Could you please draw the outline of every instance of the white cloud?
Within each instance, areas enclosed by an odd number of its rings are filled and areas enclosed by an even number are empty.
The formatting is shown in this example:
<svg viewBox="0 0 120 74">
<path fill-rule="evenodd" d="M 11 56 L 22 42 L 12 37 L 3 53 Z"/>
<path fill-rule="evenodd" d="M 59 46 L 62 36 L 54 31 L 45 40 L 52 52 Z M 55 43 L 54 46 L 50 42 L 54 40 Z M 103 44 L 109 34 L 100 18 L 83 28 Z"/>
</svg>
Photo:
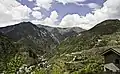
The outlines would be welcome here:
<svg viewBox="0 0 120 74">
<path fill-rule="evenodd" d="M 74 14 L 70 15 L 71 14 L 67 15 L 62 19 L 62 20 L 59 26 L 62 27 L 76 27 L 87 28 L 85 27 L 89 28 L 89 25 L 85 25 L 85 24 L 89 24 L 90 21 L 87 19 L 83 17 L 78 15 L 79 14 Z"/>
<path fill-rule="evenodd" d="M 98 23 L 103 21 L 107 19 L 120 19 L 120 0 L 107 0 L 104 4 L 102 8 L 100 9 L 95 10 L 92 15 L 92 13 L 87 14 L 86 16 L 82 16 L 74 14 L 70 15 L 70 14 L 65 16 L 62 20 L 59 26 L 64 27 L 70 27 L 77 26 L 81 27 L 85 29 L 89 29 L 96 25 Z"/>
<path fill-rule="evenodd" d="M 101 6 L 95 3 L 82 4 L 76 3 L 75 2 L 76 5 L 81 6 L 86 6 L 94 10 L 100 9 L 101 7 Z"/>
<path fill-rule="evenodd" d="M 28 6 L 24 6 L 19 3 L 15 0 L 1 0 L 0 3 L 0 8 L 1 6 L 0 13 L 0 26 L 6 26 L 8 24 L 14 23 L 20 21 L 26 20 L 29 19 L 29 14 L 31 11 L 32 10 L 27 7 Z"/>
<path fill-rule="evenodd" d="M 55 11 L 52 11 L 50 17 L 50 19 L 54 20 L 52 21 L 57 21 L 58 15 L 59 14 Z"/>
<path fill-rule="evenodd" d="M 46 10 L 50 10 L 48 9 L 50 8 L 52 4 L 50 4 L 54 1 L 52 0 L 36 0 L 36 5 L 40 7 L 45 8 Z"/>
<path fill-rule="evenodd" d="M 87 0 L 85 0 L 55 0 L 57 1 L 64 4 L 70 3 L 83 2 Z"/>
<path fill-rule="evenodd" d="M 34 7 L 33 10 L 38 11 L 36 10 L 41 10 L 41 7 Z"/>
<path fill-rule="evenodd" d="M 32 14 L 32 16 L 36 18 L 37 19 L 41 19 L 42 17 L 42 16 L 41 12 L 37 11 L 33 11 Z"/>
<path fill-rule="evenodd" d="M 87 3 L 89 4 L 85 4 L 90 8 L 95 9 L 99 9 L 101 6 L 95 3 Z"/>
<path fill-rule="evenodd" d="M 31 2 L 34 0 L 27 0 Z"/>
<path fill-rule="evenodd" d="M 58 16 L 58 13 L 56 11 L 52 11 L 50 17 L 48 17 L 43 20 L 33 20 L 32 23 L 36 24 L 40 24 L 50 26 L 56 26 L 55 22 L 59 21 L 57 20 Z"/>
<path fill-rule="evenodd" d="M 48 17 L 41 23 L 44 25 L 49 25 L 50 26 L 55 25 L 55 21 L 56 22 L 58 17 L 58 13 L 56 11 L 52 11 L 50 17 Z"/>
<path fill-rule="evenodd" d="M 10 14 L 12 14 L 13 20 L 20 20 L 29 19 L 29 13 L 32 11 L 25 5 L 26 6 L 21 5 L 20 6 L 14 7 L 11 9 Z M 9 13 L 9 12 L 8 11 L 8 13 Z"/>
</svg>

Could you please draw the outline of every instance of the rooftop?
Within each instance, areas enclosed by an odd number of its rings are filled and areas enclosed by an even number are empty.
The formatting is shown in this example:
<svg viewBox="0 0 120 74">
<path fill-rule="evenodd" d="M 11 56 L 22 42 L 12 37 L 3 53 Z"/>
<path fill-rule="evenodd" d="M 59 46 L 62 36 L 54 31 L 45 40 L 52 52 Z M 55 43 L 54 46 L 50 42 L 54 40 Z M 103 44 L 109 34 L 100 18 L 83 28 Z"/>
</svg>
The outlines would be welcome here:
<svg viewBox="0 0 120 74">
<path fill-rule="evenodd" d="M 104 55 L 111 51 L 119 55 L 120 57 L 120 47 L 114 47 L 110 48 L 106 50 L 101 54 Z"/>
</svg>

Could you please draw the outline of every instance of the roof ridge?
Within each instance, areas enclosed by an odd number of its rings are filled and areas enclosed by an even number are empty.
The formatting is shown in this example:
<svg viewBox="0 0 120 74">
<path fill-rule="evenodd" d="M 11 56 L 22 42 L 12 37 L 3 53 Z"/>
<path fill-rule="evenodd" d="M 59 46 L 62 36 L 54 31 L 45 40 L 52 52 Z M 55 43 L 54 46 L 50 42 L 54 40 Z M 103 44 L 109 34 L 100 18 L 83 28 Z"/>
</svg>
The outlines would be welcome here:
<svg viewBox="0 0 120 74">
<path fill-rule="evenodd" d="M 115 49 L 118 47 L 114 47 L 110 48 L 106 50 L 101 54 L 104 55 L 111 51 L 115 53 L 120 56 L 120 49 Z M 120 47 L 119 46 L 119 48 L 120 48 Z"/>
</svg>

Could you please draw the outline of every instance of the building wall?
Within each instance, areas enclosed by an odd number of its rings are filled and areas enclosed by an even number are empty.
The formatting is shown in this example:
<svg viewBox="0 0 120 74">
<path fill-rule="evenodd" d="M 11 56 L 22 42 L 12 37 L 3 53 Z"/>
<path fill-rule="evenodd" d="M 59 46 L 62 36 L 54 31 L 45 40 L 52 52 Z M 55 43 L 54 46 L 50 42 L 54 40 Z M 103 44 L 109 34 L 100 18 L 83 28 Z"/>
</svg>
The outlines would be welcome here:
<svg viewBox="0 0 120 74">
<path fill-rule="evenodd" d="M 118 67 L 120 68 L 120 56 L 119 56 L 113 52 L 110 52 L 108 53 L 104 56 L 105 60 L 105 64 L 112 63 L 113 63 Z M 118 59 L 119 60 L 119 64 L 115 64 L 115 60 Z"/>
</svg>

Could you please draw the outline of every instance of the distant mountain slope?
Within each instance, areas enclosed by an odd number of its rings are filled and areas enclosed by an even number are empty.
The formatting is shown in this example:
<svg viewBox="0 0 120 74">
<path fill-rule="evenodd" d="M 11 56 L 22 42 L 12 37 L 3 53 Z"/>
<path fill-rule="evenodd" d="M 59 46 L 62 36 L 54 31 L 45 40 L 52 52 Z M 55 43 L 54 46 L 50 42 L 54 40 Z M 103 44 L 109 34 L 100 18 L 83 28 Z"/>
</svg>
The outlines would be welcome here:
<svg viewBox="0 0 120 74">
<path fill-rule="evenodd" d="M 66 70 L 66 72 L 70 74 L 78 72 L 76 73 L 81 74 L 99 74 L 103 69 L 102 65 L 104 64 L 103 57 L 99 54 L 104 50 L 110 47 L 119 47 L 120 45 L 120 21 L 118 20 L 106 20 L 98 24 L 91 29 L 86 31 L 81 32 L 78 36 L 71 37 L 66 39 L 58 46 L 57 45 L 56 51 L 56 55 L 49 61 L 53 63 L 53 59 L 54 60 L 54 64 L 52 64 L 52 67 L 61 68 L 62 65 L 62 70 L 58 71 L 61 73 L 63 73 L 64 70 Z"/>
<path fill-rule="evenodd" d="M 120 21 L 116 19 L 117 20 L 106 20 L 98 24 L 89 30 L 88 31 L 84 31 L 88 34 L 88 33 L 92 33 L 91 36 L 93 34 L 98 35 L 96 34 L 102 35 L 116 33 L 114 32 L 120 31 Z M 84 33 L 85 32 L 83 32 L 83 33 Z"/>
<path fill-rule="evenodd" d="M 85 30 L 79 27 L 74 27 L 64 28 L 56 27 L 52 27 L 41 25 L 36 25 L 41 28 L 41 27 L 46 29 L 47 30 L 51 33 L 55 35 L 55 36 L 60 42 L 66 38 L 69 37 L 76 35 L 83 31 L 85 31 Z"/>
<path fill-rule="evenodd" d="M 67 39 L 62 42 L 58 47 L 60 52 L 62 52 L 62 49 L 65 50 L 63 52 L 67 52 L 67 51 L 71 52 L 79 50 L 83 50 L 88 49 L 95 47 L 95 45 L 99 39 L 101 39 L 103 37 L 108 35 L 109 37 L 110 36 L 114 34 L 119 36 L 120 30 L 120 21 L 118 20 L 105 20 L 107 21 L 103 21 L 103 22 L 96 25 L 96 26 L 89 30 L 81 32 L 78 36 L 75 36 Z M 111 37 L 107 38 L 109 39 Z M 69 47 L 70 50 L 68 50 Z"/>
</svg>

